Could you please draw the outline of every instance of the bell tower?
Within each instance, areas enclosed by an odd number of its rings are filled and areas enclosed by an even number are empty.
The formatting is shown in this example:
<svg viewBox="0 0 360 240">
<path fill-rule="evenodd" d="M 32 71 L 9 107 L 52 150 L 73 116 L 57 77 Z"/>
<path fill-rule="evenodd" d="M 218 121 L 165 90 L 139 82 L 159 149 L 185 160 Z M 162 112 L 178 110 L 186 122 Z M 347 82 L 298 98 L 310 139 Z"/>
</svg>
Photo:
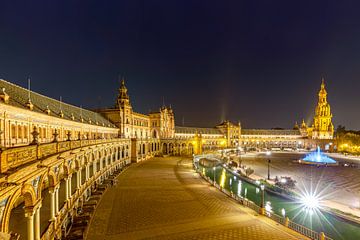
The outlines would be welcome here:
<svg viewBox="0 0 360 240">
<path fill-rule="evenodd" d="M 313 122 L 312 131 L 312 138 L 315 139 L 332 139 L 333 137 L 334 131 L 334 127 L 332 121 L 332 116 L 329 103 L 327 101 L 327 92 L 325 88 L 325 82 L 323 77 L 322 79 L 321 88 L 318 94 L 318 102 L 317 106 L 315 110 L 315 114 Z"/>
<path fill-rule="evenodd" d="M 119 123 L 120 133 L 121 137 L 129 138 L 131 136 L 132 130 L 132 107 L 130 101 L 129 94 L 128 96 L 128 91 L 125 85 L 125 81 L 123 78 L 119 89 L 119 93 L 116 102 L 116 108 L 119 109 L 120 119 L 120 125 Z"/>
</svg>

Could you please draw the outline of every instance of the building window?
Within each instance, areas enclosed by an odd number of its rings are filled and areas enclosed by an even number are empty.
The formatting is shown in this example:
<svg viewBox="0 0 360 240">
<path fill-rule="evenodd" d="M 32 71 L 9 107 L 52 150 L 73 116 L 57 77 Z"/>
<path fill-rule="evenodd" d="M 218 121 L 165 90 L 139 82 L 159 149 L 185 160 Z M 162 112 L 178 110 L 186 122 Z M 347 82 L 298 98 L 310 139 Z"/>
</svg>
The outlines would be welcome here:
<svg viewBox="0 0 360 240">
<path fill-rule="evenodd" d="M 13 123 L 11 126 L 11 138 L 14 139 L 16 138 L 16 127 Z"/>
</svg>

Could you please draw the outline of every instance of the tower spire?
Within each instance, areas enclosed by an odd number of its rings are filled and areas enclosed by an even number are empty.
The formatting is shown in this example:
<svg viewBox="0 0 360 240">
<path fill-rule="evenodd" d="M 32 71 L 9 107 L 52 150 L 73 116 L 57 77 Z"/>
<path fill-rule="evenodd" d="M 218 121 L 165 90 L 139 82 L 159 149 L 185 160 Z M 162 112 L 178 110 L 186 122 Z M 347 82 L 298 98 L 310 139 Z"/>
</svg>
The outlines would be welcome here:
<svg viewBox="0 0 360 240">
<path fill-rule="evenodd" d="M 33 104 L 31 100 L 31 89 L 30 91 L 31 84 L 31 80 L 29 76 L 28 78 L 28 100 L 26 104 L 27 107 L 31 110 L 33 110 L 34 105 Z"/>
<path fill-rule="evenodd" d="M 322 80 L 321 85 L 321 89 L 325 89 L 325 80 L 323 75 L 321 79 Z"/>
<path fill-rule="evenodd" d="M 323 75 L 322 78 L 321 88 L 318 94 L 319 99 L 318 102 L 317 106 L 315 110 L 315 114 L 312 127 L 312 138 L 315 139 L 332 139 L 333 137 L 334 129 L 332 121 L 332 116 L 330 106 L 327 100 L 327 92 L 325 88 L 325 81 Z"/>
<path fill-rule="evenodd" d="M 125 85 L 125 80 L 123 76 L 122 78 L 119 89 L 118 88 L 119 93 L 117 98 L 116 105 L 118 108 L 122 103 L 130 104 L 130 100 L 129 98 L 128 91 Z"/>
</svg>

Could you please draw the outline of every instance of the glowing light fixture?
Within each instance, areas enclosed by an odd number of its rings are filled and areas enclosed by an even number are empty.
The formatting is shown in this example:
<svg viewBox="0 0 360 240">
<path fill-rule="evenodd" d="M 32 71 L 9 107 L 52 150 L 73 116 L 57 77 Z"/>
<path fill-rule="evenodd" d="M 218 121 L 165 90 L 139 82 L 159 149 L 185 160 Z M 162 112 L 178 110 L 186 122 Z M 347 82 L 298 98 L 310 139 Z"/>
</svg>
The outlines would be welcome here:
<svg viewBox="0 0 360 240">
<path fill-rule="evenodd" d="M 285 217 L 286 216 L 286 212 L 284 208 L 282 208 L 281 211 L 282 216 Z"/>
<path fill-rule="evenodd" d="M 285 184 L 287 182 L 286 178 L 281 178 L 280 181 L 281 183 Z"/>
<path fill-rule="evenodd" d="M 320 208 L 319 199 L 313 194 L 305 194 L 301 199 L 302 204 L 304 209 L 305 210 L 310 211 L 308 212 L 312 213 L 316 210 Z"/>
</svg>

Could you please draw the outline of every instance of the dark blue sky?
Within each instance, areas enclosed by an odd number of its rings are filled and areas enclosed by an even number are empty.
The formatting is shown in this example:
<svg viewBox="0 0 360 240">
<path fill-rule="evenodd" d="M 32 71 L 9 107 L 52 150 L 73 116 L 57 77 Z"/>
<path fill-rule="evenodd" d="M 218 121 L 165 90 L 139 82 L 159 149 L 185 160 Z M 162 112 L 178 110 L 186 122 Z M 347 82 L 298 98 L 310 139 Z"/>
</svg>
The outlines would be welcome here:
<svg viewBox="0 0 360 240">
<path fill-rule="evenodd" d="M 119 73 L 125 76 L 133 105 L 136 111 L 146 113 L 159 107 L 164 96 L 166 104 L 172 104 L 179 125 L 185 118 L 185 125 L 200 126 L 213 126 L 223 118 L 235 121 L 241 120 L 243 127 L 248 128 L 292 127 L 295 120 L 306 119 L 310 124 L 317 98 L 321 76 L 325 75 L 335 125 L 342 124 L 348 128 L 360 129 L 359 93 L 360 85 L 360 3 L 344 1 L 237 1 L 187 0 L 171 1 L 109 1 L 0 1 L 0 77 L 26 87 L 27 75 L 31 76 L 33 90 L 55 98 L 61 96 L 65 102 L 92 108 L 113 105 L 117 94 Z"/>
</svg>

